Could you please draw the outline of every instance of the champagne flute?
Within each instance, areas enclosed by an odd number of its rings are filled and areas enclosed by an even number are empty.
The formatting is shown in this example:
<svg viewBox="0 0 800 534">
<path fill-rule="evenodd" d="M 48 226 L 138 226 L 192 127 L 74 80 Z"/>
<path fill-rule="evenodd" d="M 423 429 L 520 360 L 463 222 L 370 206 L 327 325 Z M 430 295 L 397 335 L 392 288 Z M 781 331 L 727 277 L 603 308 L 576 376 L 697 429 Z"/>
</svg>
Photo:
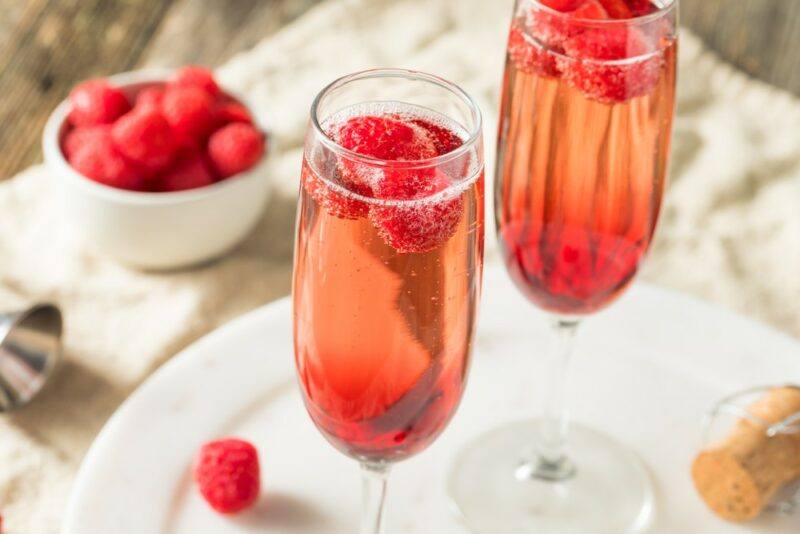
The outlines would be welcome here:
<svg viewBox="0 0 800 534">
<path fill-rule="evenodd" d="M 361 464 L 364 482 L 363 534 L 380 533 L 387 476 L 391 465 L 425 449 L 447 425 L 460 400 L 465 383 L 480 290 L 483 256 L 483 161 L 480 114 L 476 103 L 460 88 L 438 77 L 413 71 L 383 69 L 347 75 L 325 88 L 314 101 L 305 145 L 296 234 L 293 289 L 296 366 L 306 407 L 317 427 L 332 445 Z"/>
<path fill-rule="evenodd" d="M 640 459 L 605 434 L 568 421 L 564 385 L 574 338 L 583 317 L 611 304 L 631 282 L 650 244 L 659 213 L 666 176 L 675 98 L 677 0 L 517 0 L 509 34 L 499 130 L 495 196 L 496 228 L 505 265 L 517 288 L 534 304 L 548 313 L 553 331 L 553 342 L 541 388 L 544 394 L 543 415 L 539 419 L 510 424 L 487 433 L 468 446 L 455 463 L 450 480 L 450 493 L 469 526 L 483 532 L 589 533 L 638 531 L 650 521 L 654 491 Z"/>
</svg>

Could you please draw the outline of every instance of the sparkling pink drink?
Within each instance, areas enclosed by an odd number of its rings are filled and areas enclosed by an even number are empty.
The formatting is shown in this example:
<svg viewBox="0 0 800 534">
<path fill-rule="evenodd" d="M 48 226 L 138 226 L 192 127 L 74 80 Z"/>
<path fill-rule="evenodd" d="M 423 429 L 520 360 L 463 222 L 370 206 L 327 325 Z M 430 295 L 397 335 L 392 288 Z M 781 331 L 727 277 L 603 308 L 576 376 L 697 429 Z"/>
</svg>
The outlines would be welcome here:
<svg viewBox="0 0 800 534">
<path fill-rule="evenodd" d="M 421 169 L 413 168 L 413 161 L 440 157 L 459 148 L 464 142 L 463 132 L 442 117 L 413 107 L 364 106 L 341 113 L 323 125 L 329 137 L 356 153 L 373 157 L 376 161 L 328 157 L 308 149 L 304 158 L 295 263 L 294 292 L 296 361 L 306 406 L 315 423 L 335 446 L 349 455 L 368 461 L 397 460 L 422 450 L 442 431 L 452 415 L 463 393 L 481 280 L 483 241 L 483 169 L 470 167 L 471 155 Z"/>
<path fill-rule="evenodd" d="M 498 232 L 506 263 L 514 281 L 535 304 L 550 311 L 570 315 L 590 313 L 612 302 L 633 278 L 650 243 L 659 214 L 665 182 L 675 95 L 676 43 L 670 20 L 656 19 L 636 25 L 616 23 L 614 17 L 646 16 L 657 9 L 649 0 L 547 0 L 538 7 L 527 1 L 520 1 L 510 31 L 501 110 L 495 200 Z M 551 3 L 554 8 L 580 6 L 567 21 L 545 9 Z"/>
</svg>

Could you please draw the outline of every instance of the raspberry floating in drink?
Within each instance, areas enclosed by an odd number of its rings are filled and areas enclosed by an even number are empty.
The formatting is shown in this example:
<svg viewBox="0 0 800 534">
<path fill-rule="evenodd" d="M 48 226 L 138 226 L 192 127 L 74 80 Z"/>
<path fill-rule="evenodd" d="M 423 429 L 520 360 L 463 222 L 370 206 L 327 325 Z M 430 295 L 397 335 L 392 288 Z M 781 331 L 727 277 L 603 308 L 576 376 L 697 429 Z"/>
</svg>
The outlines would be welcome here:
<svg viewBox="0 0 800 534">
<path fill-rule="evenodd" d="M 131 101 L 122 89 L 114 87 L 106 80 L 90 80 L 77 85 L 70 94 L 69 128 L 61 142 L 62 152 L 72 167 L 88 178 L 108 186 L 135 191 L 154 192 L 171 192 L 204 187 L 251 169 L 263 158 L 266 151 L 266 135 L 254 126 L 252 116 L 246 107 L 219 88 L 210 71 L 201 67 L 191 66 L 179 70 L 170 81 L 141 88 Z"/>
<path fill-rule="evenodd" d="M 563 79 L 567 85 L 576 89 L 588 98 L 610 104 L 622 103 L 633 98 L 649 95 L 664 76 L 664 56 L 674 52 L 674 40 L 664 38 L 663 21 L 646 21 L 638 25 L 628 24 L 632 18 L 653 13 L 659 9 L 649 0 L 540 0 L 540 5 L 524 1 L 510 28 L 508 48 L 509 61 L 521 72 L 546 77 Z"/>
<path fill-rule="evenodd" d="M 369 157 L 365 160 L 342 157 L 336 162 L 335 184 L 330 184 L 315 174 L 310 165 L 304 165 L 303 181 L 306 192 L 313 197 L 326 212 L 339 218 L 356 219 L 368 216 L 379 236 L 399 253 L 424 253 L 439 247 L 453 235 L 462 216 L 463 202 L 458 187 L 453 194 L 438 195 L 455 184 L 445 171 L 448 167 L 422 169 L 410 163 L 427 160 L 450 153 L 463 145 L 463 139 L 452 129 L 421 116 L 398 113 L 385 113 L 380 115 L 366 114 L 348 117 L 341 123 L 330 125 L 327 134 L 343 147 L 360 155 Z M 460 158 L 461 169 L 453 169 L 454 173 L 467 171 L 468 158 Z M 385 202 L 370 203 L 365 197 L 378 199 Z M 375 165 L 376 160 L 382 160 L 382 165 Z"/>
</svg>

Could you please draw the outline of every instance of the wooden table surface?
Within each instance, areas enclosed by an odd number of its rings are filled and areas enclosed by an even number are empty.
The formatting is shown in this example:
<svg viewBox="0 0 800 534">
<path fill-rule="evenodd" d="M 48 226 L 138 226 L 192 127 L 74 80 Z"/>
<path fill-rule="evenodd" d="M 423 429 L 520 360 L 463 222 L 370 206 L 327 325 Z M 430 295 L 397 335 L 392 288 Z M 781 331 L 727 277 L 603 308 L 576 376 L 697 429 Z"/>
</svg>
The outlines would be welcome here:
<svg viewBox="0 0 800 534">
<path fill-rule="evenodd" d="M 39 137 L 47 115 L 76 82 L 89 77 L 129 70 L 144 66 L 173 66 L 189 63 L 217 66 L 238 51 L 245 50 L 299 16 L 321 0 L 0 0 L 0 95 L 0 181 L 41 159 Z M 694 29 L 721 55 L 755 76 L 800 94 L 800 55 L 795 51 L 800 44 L 800 0 L 682 0 L 682 23 Z"/>
</svg>

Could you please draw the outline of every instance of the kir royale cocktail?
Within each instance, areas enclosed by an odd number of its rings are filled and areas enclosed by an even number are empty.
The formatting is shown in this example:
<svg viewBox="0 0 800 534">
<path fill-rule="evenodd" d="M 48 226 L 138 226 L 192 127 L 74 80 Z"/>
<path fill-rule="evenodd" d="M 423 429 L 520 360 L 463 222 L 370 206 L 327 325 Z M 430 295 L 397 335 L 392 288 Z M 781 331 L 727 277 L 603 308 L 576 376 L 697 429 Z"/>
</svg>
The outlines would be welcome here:
<svg viewBox="0 0 800 534">
<path fill-rule="evenodd" d="M 546 11 L 529 8 L 529 2 L 521 2 L 511 25 L 501 107 L 495 199 L 498 233 L 506 264 L 514 281 L 535 304 L 552 312 L 569 315 L 588 314 L 610 303 L 631 281 L 650 243 L 659 214 L 665 182 L 675 95 L 676 40 L 668 20 L 657 20 L 634 27 L 616 24 L 610 13 L 620 13 L 624 16 L 646 16 L 657 8 L 649 2 L 553 0 L 555 5 L 573 4 L 582 6 L 566 20 Z"/>
<path fill-rule="evenodd" d="M 330 442 L 347 454 L 365 461 L 399 460 L 423 449 L 440 433 L 454 412 L 464 387 L 480 288 L 483 246 L 483 172 L 475 149 L 462 150 L 467 135 L 462 127 L 442 115 L 420 107 L 394 103 L 364 103 L 331 115 L 321 126 L 329 140 L 347 151 L 334 154 L 321 143 L 307 143 L 303 165 L 295 260 L 294 295 L 296 362 L 305 402 L 312 419 Z"/>
</svg>

